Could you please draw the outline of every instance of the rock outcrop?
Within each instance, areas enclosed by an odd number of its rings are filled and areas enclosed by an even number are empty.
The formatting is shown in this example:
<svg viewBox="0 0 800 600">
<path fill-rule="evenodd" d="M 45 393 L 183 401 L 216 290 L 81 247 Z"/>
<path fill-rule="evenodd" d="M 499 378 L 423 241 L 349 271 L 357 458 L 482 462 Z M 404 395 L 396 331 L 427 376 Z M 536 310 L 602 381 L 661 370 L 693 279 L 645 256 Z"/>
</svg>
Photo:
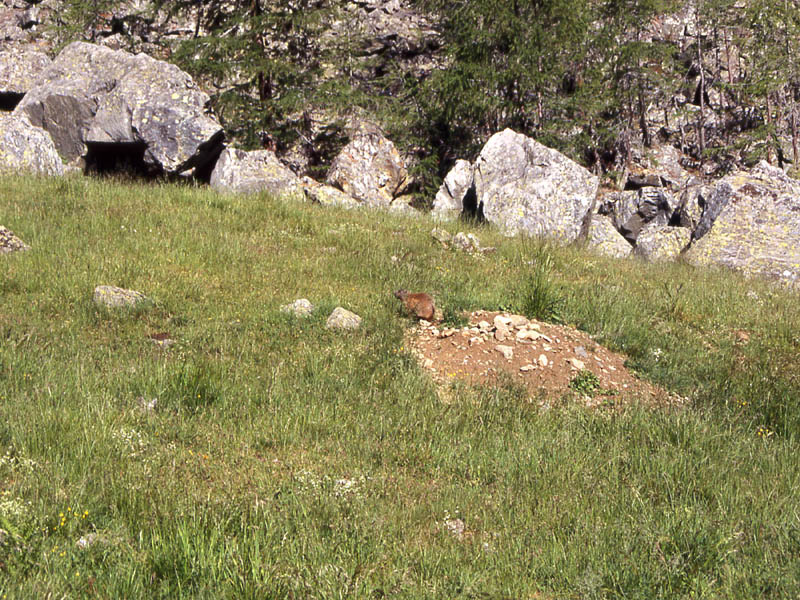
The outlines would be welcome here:
<svg viewBox="0 0 800 600">
<path fill-rule="evenodd" d="M 491 136 L 475 162 L 474 176 L 477 210 L 482 212 L 486 220 L 497 225 L 508 234 L 523 233 L 534 236 L 542 236 L 566 243 L 574 241 L 579 237 L 595 200 L 600 179 L 560 153 L 510 129 Z"/>
<path fill-rule="evenodd" d="M 409 182 L 409 178 L 405 163 L 393 143 L 384 136 L 377 127 L 369 123 L 361 122 L 354 129 L 350 141 L 335 158 L 326 177 L 327 183 L 341 190 L 362 204 L 373 207 L 387 207 L 406 192 Z"/>
<path fill-rule="evenodd" d="M 17 45 L 19 44 L 4 46 L 0 51 L 0 110 L 12 110 L 25 94 L 34 84 L 37 78 L 52 62 L 48 56 L 34 45 L 29 44 Z"/>
<path fill-rule="evenodd" d="M 209 96 L 197 88 L 190 76 L 175 66 L 142 54 L 134 55 L 83 42 L 74 42 L 66 47 L 42 74 L 17 107 L 14 114 L 27 116 L 32 124 L 47 129 L 64 161 L 72 162 L 82 158 L 91 162 L 90 149 L 93 144 L 98 153 L 112 153 L 120 149 L 132 152 L 141 151 L 141 160 L 145 166 L 170 174 L 189 173 L 204 167 L 217 158 L 221 149 L 224 136 L 221 126 L 209 113 Z"/>
<path fill-rule="evenodd" d="M 464 211 L 464 199 L 473 184 L 473 171 L 472 164 L 465 160 L 457 160 L 454 166 L 448 173 L 438 191 L 433 204 L 433 216 L 443 219 L 451 219 L 456 217 Z"/>
<path fill-rule="evenodd" d="M 588 247 L 599 253 L 614 258 L 623 258 L 629 256 L 632 251 L 632 246 L 619 232 L 615 227 L 610 217 L 602 215 L 594 214 L 590 224 L 587 240 Z"/>
<path fill-rule="evenodd" d="M 46 175 L 64 175 L 64 166 L 47 131 L 33 126 L 25 117 L 6 114 L 0 114 L 0 171 L 17 172 L 27 172 Z"/>
<path fill-rule="evenodd" d="M 800 181 L 791 179 L 781 170 L 762 161 L 751 172 L 740 172 L 724 177 L 714 188 L 711 197 L 715 199 L 713 205 L 707 205 L 701 224 L 708 223 L 709 227 L 706 233 L 694 241 L 686 253 L 687 261 L 697 265 L 721 265 L 750 274 L 782 279 L 796 284 L 800 279 Z M 712 215 L 706 220 L 706 214 Z"/>
<path fill-rule="evenodd" d="M 211 187 L 219 191 L 238 193 L 252 193 L 265 192 L 278 196 L 292 196 L 298 198 L 303 198 L 303 188 L 301 180 L 289 169 L 281 163 L 272 151 L 264 150 L 246 152 L 242 150 L 231 148 L 227 148 L 222 152 L 211 175 L 210 182 Z"/>
<path fill-rule="evenodd" d="M 652 262 L 661 262 L 675 260 L 688 245 L 691 239 L 691 230 L 681 227 L 665 226 L 655 223 L 651 223 L 642 229 L 637 239 L 635 251 L 636 255 Z"/>
</svg>

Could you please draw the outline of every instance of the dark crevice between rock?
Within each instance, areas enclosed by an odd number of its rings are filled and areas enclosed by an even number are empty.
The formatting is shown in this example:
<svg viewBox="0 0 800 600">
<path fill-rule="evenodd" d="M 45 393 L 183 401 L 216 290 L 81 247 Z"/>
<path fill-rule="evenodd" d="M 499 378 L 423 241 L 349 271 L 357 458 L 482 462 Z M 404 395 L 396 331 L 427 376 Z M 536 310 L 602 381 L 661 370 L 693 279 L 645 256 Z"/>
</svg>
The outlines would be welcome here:
<svg viewBox="0 0 800 600">
<path fill-rule="evenodd" d="M 24 93 L 12 92 L 0 92 L 0 111 L 13 111 L 22 99 L 24 97 Z"/>
<path fill-rule="evenodd" d="M 463 209 L 462 212 L 462 217 L 469 219 L 473 219 L 479 222 L 484 222 L 485 218 L 483 210 L 483 202 L 478 202 L 475 184 L 473 183 L 464 195 L 462 202 Z"/>
<path fill-rule="evenodd" d="M 152 179 L 159 177 L 163 174 L 161 170 L 145 162 L 143 157 L 148 146 L 143 142 L 119 143 L 109 143 L 87 142 L 87 153 L 84 160 L 84 175 L 121 175 L 126 177 Z"/>
<path fill-rule="evenodd" d="M 197 161 L 194 166 L 194 178 L 198 181 L 207 184 L 210 182 L 211 175 L 221 154 L 225 147 L 224 142 L 224 135 L 209 143 L 205 148 L 205 152 L 202 154 L 202 158 Z"/>
</svg>

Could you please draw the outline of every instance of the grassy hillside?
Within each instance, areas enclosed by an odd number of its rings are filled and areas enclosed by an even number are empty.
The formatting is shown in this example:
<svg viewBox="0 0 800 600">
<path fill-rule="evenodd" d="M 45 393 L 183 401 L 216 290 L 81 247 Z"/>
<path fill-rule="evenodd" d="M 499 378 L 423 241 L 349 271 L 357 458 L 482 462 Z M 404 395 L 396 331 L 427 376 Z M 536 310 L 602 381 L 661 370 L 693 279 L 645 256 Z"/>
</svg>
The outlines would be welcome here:
<svg viewBox="0 0 800 600">
<path fill-rule="evenodd" d="M 285 203 L 266 197 L 230 197 L 191 187 L 134 185 L 111 181 L 0 179 L 0 220 L 33 248 L 0 259 L 0 598 L 145 598 L 735 598 L 794 597 L 800 594 L 800 306 L 796 296 L 725 272 L 608 260 L 575 248 L 557 249 L 457 222 L 447 229 L 472 231 L 499 251 L 483 257 L 445 251 L 429 235 L 433 222 L 372 211 L 348 211 Z M 583 408 L 565 398 L 543 411 L 512 384 L 475 389 L 456 383 L 445 401 L 403 345 L 403 331 L 409 324 L 390 293 L 399 287 L 432 292 L 451 319 L 464 309 L 557 307 L 555 316 L 595 335 L 598 342 L 629 355 L 629 368 L 689 400 L 682 408 Z M 92 291 L 99 283 L 137 289 L 152 298 L 149 307 L 112 313 L 92 305 Z M 358 333 L 335 333 L 324 329 L 328 313 L 340 304 L 365 318 Z M 279 306 L 305 296 L 319 307 L 307 321 L 286 316 Z M 166 332 L 177 344 L 164 350 L 147 336 Z M 466 526 L 461 539 L 450 532 L 456 518 Z M 141 407 L 156 398 L 154 411 Z"/>
</svg>

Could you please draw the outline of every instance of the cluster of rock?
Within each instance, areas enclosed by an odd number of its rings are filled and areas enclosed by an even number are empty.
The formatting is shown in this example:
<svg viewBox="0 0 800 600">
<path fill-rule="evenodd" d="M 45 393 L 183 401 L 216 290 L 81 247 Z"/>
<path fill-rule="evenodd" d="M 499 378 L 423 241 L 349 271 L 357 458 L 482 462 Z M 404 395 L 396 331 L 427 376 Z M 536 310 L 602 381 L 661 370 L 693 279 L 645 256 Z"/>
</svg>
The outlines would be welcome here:
<svg viewBox="0 0 800 600">
<path fill-rule="evenodd" d="M 332 163 L 324 184 L 295 174 L 271 150 L 247 151 L 224 147 L 224 131 L 209 109 L 209 96 L 197 88 L 191 77 L 173 65 L 142 55 L 77 41 L 67 46 L 53 62 L 38 53 L 29 55 L 29 67 L 8 74 L 6 87 L 21 98 L 12 113 L 0 114 L 0 170 L 32 172 L 47 175 L 61 175 L 71 168 L 132 168 L 138 171 L 208 178 L 213 189 L 237 193 L 263 192 L 310 200 L 327 205 L 384 207 L 408 212 L 410 178 L 405 160 L 375 124 L 356 120 L 349 131 L 349 142 Z"/>
<path fill-rule="evenodd" d="M 358 315 L 340 306 L 334 309 L 326 320 L 326 328 L 337 330 L 354 330 L 360 328 L 363 319 Z M 292 303 L 281 306 L 280 311 L 289 314 L 299 318 L 309 317 L 313 312 L 315 308 L 308 299 L 302 298 L 296 300 Z"/>
<path fill-rule="evenodd" d="M 546 237 L 563 243 L 585 239 L 590 247 L 613 258 L 634 255 L 652 261 L 674 260 L 680 256 L 697 265 L 722 265 L 752 274 L 766 275 L 795 283 L 800 277 L 800 183 L 787 176 L 782 170 L 762 161 L 752 171 L 733 173 L 710 185 L 681 167 L 676 149 L 662 146 L 652 158 L 650 168 L 628 176 L 624 191 L 598 194 L 599 178 L 563 155 L 511 130 L 506 130 L 490 137 L 474 164 L 459 160 L 445 179 L 435 199 L 433 214 L 444 219 L 466 214 L 491 222 L 507 233 Z"/>
<path fill-rule="evenodd" d="M 16 236 L 12 231 L 1 225 L 0 226 L 0 254 L 6 254 L 14 252 L 28 250 L 29 246 Z"/>
<path fill-rule="evenodd" d="M 333 161 L 323 183 L 296 174 L 270 150 L 246 151 L 224 146 L 224 131 L 209 109 L 209 97 L 180 69 L 163 61 L 79 41 L 69 45 L 52 61 L 35 49 L 20 54 L 19 60 L 0 61 L 0 95 L 21 97 L 12 113 L 0 114 L 0 171 L 25 171 L 58 176 L 73 168 L 101 167 L 105 163 L 125 160 L 146 171 L 208 179 L 215 190 L 236 193 L 266 193 L 304 199 L 326 205 L 379 207 L 411 213 L 411 179 L 406 160 L 375 124 L 355 120 L 348 129 L 348 142 Z M 565 243 L 586 239 L 590 246 L 609 256 L 624 257 L 632 254 L 657 262 L 683 257 L 696 264 L 715 264 L 795 282 L 800 278 L 800 184 L 764 161 L 749 172 L 736 172 L 710 185 L 684 168 L 678 150 L 663 145 L 648 158 L 650 165 L 628 176 L 622 192 L 599 190 L 599 178 L 562 154 L 508 128 L 490 137 L 474 162 L 458 160 L 436 195 L 432 212 L 441 219 L 466 214 L 492 223 L 507 233 L 541 236 Z M 463 234 L 439 241 L 474 252 L 483 251 L 475 239 Z"/>
<path fill-rule="evenodd" d="M 93 301 L 96 306 L 113 309 L 122 308 L 135 308 L 146 304 L 150 302 L 149 298 L 139 291 L 108 285 L 101 285 L 94 288 Z M 329 316 L 326 322 L 326 328 L 337 330 L 355 330 L 361 326 L 362 318 L 358 315 L 342 307 L 336 307 Z M 291 303 L 280 307 L 281 312 L 292 315 L 298 318 L 303 318 L 311 316 L 316 307 L 307 299 L 301 298 Z M 149 337 L 155 342 L 163 346 L 170 346 L 173 342 L 166 334 L 156 334 Z M 5 228 L 0 227 L 0 245 L 2 242 Z"/>
</svg>

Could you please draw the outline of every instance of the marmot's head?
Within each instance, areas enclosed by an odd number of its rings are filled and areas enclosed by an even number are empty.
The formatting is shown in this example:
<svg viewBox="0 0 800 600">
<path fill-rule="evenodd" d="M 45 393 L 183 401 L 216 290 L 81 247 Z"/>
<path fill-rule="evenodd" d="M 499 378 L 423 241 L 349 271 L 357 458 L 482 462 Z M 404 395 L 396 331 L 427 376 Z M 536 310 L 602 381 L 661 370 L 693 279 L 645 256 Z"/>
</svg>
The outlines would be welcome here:
<svg viewBox="0 0 800 600">
<path fill-rule="evenodd" d="M 394 296 L 399 299 L 403 301 L 405 300 L 408 295 L 407 291 L 403 289 L 398 289 L 398 290 L 394 292 Z"/>
</svg>

